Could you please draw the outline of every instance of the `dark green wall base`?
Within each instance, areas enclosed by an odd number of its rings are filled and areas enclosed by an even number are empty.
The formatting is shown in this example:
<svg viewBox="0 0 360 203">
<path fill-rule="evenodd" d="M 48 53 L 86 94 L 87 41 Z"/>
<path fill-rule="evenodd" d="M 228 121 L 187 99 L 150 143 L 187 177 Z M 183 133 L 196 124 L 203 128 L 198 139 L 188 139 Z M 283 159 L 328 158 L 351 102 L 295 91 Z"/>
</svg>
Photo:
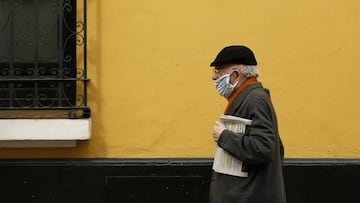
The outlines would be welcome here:
<svg viewBox="0 0 360 203">
<path fill-rule="evenodd" d="M 66 159 L 10 160 L 2 159 L 0 163 L 0 203 L 30 202 L 43 203 L 135 203 L 169 203 L 187 203 L 208 202 L 208 189 L 211 172 L 212 159 Z M 360 202 L 358 184 L 360 180 L 360 160 L 338 159 L 286 159 L 284 166 L 284 172 L 288 203 L 319 203 L 342 202 L 347 203 Z"/>
</svg>

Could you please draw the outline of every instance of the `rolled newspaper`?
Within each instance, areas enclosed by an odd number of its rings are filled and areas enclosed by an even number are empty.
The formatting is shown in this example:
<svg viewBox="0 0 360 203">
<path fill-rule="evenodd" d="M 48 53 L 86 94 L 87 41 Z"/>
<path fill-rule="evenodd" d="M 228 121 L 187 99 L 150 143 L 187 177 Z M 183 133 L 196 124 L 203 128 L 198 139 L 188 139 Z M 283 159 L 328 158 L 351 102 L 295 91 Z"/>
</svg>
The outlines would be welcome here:
<svg viewBox="0 0 360 203">
<path fill-rule="evenodd" d="M 220 147 L 218 146 L 216 150 L 216 151 L 213 163 L 213 170 L 219 173 L 236 176 L 241 177 L 248 177 L 248 173 L 245 171 L 243 171 L 243 163 L 242 161 L 237 159 L 232 156 L 226 151 Z M 223 115 L 219 118 L 224 124 L 227 129 L 236 133 L 245 133 L 246 125 L 251 125 L 251 120 L 233 116 L 227 115 Z"/>
</svg>

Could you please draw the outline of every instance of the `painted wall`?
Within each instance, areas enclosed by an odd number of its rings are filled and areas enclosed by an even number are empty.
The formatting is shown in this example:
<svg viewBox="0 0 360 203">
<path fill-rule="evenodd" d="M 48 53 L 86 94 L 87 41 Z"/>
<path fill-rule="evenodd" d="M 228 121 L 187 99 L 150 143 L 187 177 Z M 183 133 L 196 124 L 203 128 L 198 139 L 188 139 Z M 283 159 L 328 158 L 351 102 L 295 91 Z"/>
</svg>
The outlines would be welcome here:
<svg viewBox="0 0 360 203">
<path fill-rule="evenodd" d="M 280 132 L 286 148 L 286 157 L 322 158 L 327 157 L 360 158 L 360 130 L 358 126 L 360 111 L 360 99 L 358 79 L 360 72 L 358 61 L 360 50 L 360 2 L 356 0 L 337 1 L 301 0 L 285 1 L 205 0 L 191 1 L 187 0 L 159 1 L 129 0 L 125 1 L 111 0 L 104 1 L 88 0 L 88 69 L 91 80 L 89 87 L 89 104 L 92 110 L 93 135 L 91 140 L 79 142 L 79 147 L 67 149 L 0 149 L 1 158 L 80 157 L 129 158 L 168 157 L 213 157 L 215 146 L 211 137 L 211 132 L 214 121 L 222 114 L 227 102 L 216 93 L 211 76 L 212 71 L 209 64 L 222 47 L 233 44 L 243 44 L 252 48 L 256 55 L 263 84 L 272 91 L 272 99 L 278 114 Z"/>
</svg>

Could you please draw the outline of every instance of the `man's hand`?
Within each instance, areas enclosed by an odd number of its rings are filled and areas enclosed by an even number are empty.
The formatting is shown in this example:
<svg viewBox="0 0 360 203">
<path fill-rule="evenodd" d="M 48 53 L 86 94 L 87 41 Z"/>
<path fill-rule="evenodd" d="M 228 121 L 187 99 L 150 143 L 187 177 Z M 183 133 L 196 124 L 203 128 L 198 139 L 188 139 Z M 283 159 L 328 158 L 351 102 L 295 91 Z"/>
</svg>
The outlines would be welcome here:
<svg viewBox="0 0 360 203">
<path fill-rule="evenodd" d="M 226 128 L 222 122 L 218 121 L 216 121 L 214 126 L 212 134 L 213 138 L 214 141 L 217 142 L 218 142 L 219 139 L 221 134 Z"/>
</svg>

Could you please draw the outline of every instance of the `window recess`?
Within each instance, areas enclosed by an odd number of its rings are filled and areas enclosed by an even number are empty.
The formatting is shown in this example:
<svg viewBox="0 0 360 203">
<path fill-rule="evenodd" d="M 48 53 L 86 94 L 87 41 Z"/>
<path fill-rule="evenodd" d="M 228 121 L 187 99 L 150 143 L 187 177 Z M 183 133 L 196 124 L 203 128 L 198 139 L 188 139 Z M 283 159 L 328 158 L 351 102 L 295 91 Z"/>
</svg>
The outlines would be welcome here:
<svg viewBox="0 0 360 203">
<path fill-rule="evenodd" d="M 86 49 L 86 1 L 66 0 L 0 0 L 0 118 L 90 118 L 90 109 L 87 104 L 87 84 L 89 80 L 87 76 Z"/>
</svg>

